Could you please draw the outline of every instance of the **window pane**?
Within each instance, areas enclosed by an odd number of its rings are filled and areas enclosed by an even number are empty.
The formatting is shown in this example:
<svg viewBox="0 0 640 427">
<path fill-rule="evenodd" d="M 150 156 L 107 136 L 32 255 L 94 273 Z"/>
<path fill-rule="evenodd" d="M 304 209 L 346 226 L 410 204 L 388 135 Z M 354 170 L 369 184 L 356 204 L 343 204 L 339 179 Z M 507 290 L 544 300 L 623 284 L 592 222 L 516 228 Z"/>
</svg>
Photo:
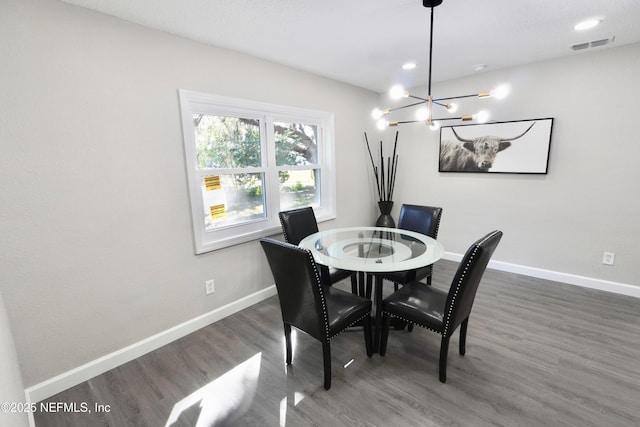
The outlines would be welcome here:
<svg viewBox="0 0 640 427">
<path fill-rule="evenodd" d="M 276 152 L 276 166 L 318 164 L 317 151 L 318 153 L 317 140 L 318 126 L 298 123 L 278 122 L 274 122 L 274 129 Z"/>
<path fill-rule="evenodd" d="M 198 169 L 219 168 L 240 168 L 261 166 L 260 125 L 259 120 L 201 114 L 193 114 L 196 136 L 196 150 Z"/>
<path fill-rule="evenodd" d="M 320 177 L 320 171 L 316 169 L 312 170 L 303 170 L 279 171 L 280 193 L 280 210 L 286 210 L 309 206 L 316 207 L 320 207 L 320 193 L 319 189 Z"/>
<path fill-rule="evenodd" d="M 241 174 L 212 175 L 203 177 L 202 190 L 205 214 L 205 224 L 207 231 L 223 226 L 233 225 L 253 220 L 265 218 L 264 187 L 263 173 L 253 173 Z"/>
</svg>

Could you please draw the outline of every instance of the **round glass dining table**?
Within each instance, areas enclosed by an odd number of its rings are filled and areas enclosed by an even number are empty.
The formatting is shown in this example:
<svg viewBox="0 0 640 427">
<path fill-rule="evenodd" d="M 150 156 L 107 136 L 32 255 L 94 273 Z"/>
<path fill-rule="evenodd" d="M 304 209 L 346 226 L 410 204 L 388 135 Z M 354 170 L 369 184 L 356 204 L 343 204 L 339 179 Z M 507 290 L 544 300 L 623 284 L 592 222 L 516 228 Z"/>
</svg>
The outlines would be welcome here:
<svg viewBox="0 0 640 427">
<path fill-rule="evenodd" d="M 418 269 L 433 264 L 441 258 L 444 252 L 443 246 L 433 238 L 416 232 L 401 229 L 378 227 L 350 227 L 324 230 L 310 235 L 305 238 L 299 243 L 300 247 L 310 250 L 317 263 L 331 267 L 359 272 L 360 289 L 362 294 L 364 278 L 364 273 L 380 273 Z M 382 287 L 383 281 L 382 275 L 375 275 L 375 283 L 374 302 L 375 308 L 374 351 L 378 352 L 381 324 Z"/>
<path fill-rule="evenodd" d="M 373 273 L 412 270 L 432 264 L 442 257 L 444 250 L 442 245 L 432 238 L 422 234 L 406 230 L 380 227 L 350 227 L 325 230 L 309 235 L 300 242 L 299 246 L 311 251 L 317 263 L 340 269 Z"/>
</svg>

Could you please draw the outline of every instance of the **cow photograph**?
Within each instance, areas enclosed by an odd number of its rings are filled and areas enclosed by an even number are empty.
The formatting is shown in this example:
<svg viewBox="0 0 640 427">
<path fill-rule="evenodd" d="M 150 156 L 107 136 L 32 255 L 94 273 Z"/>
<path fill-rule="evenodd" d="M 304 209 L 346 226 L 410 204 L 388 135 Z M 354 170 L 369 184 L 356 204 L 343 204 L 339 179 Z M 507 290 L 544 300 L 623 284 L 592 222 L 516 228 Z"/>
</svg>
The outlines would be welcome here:
<svg viewBox="0 0 640 427">
<path fill-rule="evenodd" d="M 441 127 L 440 138 L 439 172 L 510 173 L 546 174 L 548 170 L 548 164 L 553 118 L 539 119 Z"/>
</svg>

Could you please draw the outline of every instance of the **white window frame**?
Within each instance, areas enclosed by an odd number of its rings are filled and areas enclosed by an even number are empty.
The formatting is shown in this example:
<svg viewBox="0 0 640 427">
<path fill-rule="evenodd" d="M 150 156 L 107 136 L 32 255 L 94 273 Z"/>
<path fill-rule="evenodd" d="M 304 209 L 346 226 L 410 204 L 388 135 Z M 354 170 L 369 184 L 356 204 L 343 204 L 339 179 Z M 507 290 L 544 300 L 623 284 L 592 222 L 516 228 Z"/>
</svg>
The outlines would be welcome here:
<svg viewBox="0 0 640 427">
<path fill-rule="evenodd" d="M 318 125 L 318 162 L 317 166 L 320 170 L 320 208 L 313 208 L 318 222 L 334 219 L 336 215 L 336 196 L 334 138 L 334 113 L 285 106 L 186 90 L 179 90 L 179 94 L 188 182 L 190 196 L 192 220 L 196 253 L 200 254 L 253 240 L 280 232 L 281 228 L 278 215 L 280 206 L 278 171 L 284 169 L 295 170 L 296 166 L 276 167 L 273 123 L 279 121 Z M 204 171 L 198 168 L 196 156 L 195 126 L 193 120 L 193 113 L 258 118 L 261 124 L 260 133 L 265 135 L 261 145 L 263 165 L 250 171 L 265 171 L 265 204 L 266 218 L 223 228 L 207 231 L 205 227 L 205 217 L 201 186 Z"/>
</svg>

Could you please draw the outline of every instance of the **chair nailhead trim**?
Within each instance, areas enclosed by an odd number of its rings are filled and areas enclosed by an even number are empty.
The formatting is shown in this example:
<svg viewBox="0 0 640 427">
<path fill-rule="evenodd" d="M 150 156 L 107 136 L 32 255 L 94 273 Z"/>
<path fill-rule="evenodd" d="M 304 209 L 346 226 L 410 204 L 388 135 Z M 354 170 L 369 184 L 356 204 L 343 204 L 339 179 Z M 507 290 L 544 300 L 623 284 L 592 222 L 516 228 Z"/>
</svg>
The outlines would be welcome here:
<svg viewBox="0 0 640 427">
<path fill-rule="evenodd" d="M 478 251 L 485 243 L 487 240 L 495 235 L 495 233 L 491 233 L 490 235 L 486 236 L 486 238 L 474 245 L 473 251 L 466 264 L 456 286 L 449 309 L 448 313 L 446 315 L 446 321 L 443 330 L 443 335 L 447 336 L 451 321 L 451 312 L 453 308 L 461 286 L 466 277 L 469 272 L 471 264 L 475 261 Z"/>
<path fill-rule="evenodd" d="M 318 269 L 312 254 L 310 250 L 307 250 L 296 246 L 296 250 L 297 249 L 307 254 L 311 262 L 316 280 L 316 283 L 318 287 L 321 303 L 325 329 L 325 341 L 328 341 L 329 337 L 329 330 L 328 313 L 326 305 L 326 301 Z M 284 247 L 290 247 L 292 244 L 286 244 L 282 242 L 277 240 L 272 240 L 277 244 Z"/>
<path fill-rule="evenodd" d="M 478 245 L 475 245 L 472 253 L 464 267 L 454 291 L 449 309 L 445 316 L 446 320 L 443 330 L 443 335 L 446 336 L 450 327 L 452 311 L 459 293 L 461 287 L 470 269 L 470 266 L 475 260 L 479 247 Z"/>
<path fill-rule="evenodd" d="M 328 338 L 328 341 L 332 340 L 334 338 L 343 332 L 348 328 L 356 324 L 362 320 L 366 317 L 370 315 L 370 313 L 366 313 L 366 314 L 362 316 L 353 322 L 343 329 L 337 332 L 333 335 Z"/>
<path fill-rule="evenodd" d="M 289 242 L 289 238 L 286 232 L 286 228 L 284 225 L 283 219 L 282 216 L 279 216 L 280 221 L 282 230 L 283 232 L 283 236 L 286 242 Z"/>
<path fill-rule="evenodd" d="M 416 324 L 421 327 L 428 329 L 434 332 L 442 334 L 443 336 L 447 336 L 450 325 L 452 310 L 459 293 L 460 288 L 467 275 L 469 272 L 471 264 L 475 261 L 478 251 L 485 243 L 488 240 L 494 236 L 495 232 L 489 235 L 478 243 L 474 245 L 472 253 L 464 267 L 455 289 L 449 309 L 445 316 L 446 321 L 444 321 L 442 333 L 429 327 L 404 318 L 400 316 L 384 311 L 383 312 L 391 316 L 402 320 L 408 322 Z"/>
<path fill-rule="evenodd" d="M 394 314 L 386 312 L 385 313 L 392 317 L 402 320 L 409 323 L 412 323 L 423 328 L 430 330 L 436 333 L 441 334 L 442 332 L 430 327 L 416 322 L 412 320 L 405 319 L 404 317 Z"/>
<path fill-rule="evenodd" d="M 322 312 L 324 320 L 325 332 L 325 336 L 327 337 L 327 341 L 330 340 L 328 315 L 328 311 L 326 305 L 326 301 L 322 287 L 322 281 L 320 277 L 319 271 L 316 264 L 312 254 L 310 250 L 300 249 L 306 252 L 311 262 L 316 279 L 316 283 L 318 287 L 322 308 Z"/>
</svg>

